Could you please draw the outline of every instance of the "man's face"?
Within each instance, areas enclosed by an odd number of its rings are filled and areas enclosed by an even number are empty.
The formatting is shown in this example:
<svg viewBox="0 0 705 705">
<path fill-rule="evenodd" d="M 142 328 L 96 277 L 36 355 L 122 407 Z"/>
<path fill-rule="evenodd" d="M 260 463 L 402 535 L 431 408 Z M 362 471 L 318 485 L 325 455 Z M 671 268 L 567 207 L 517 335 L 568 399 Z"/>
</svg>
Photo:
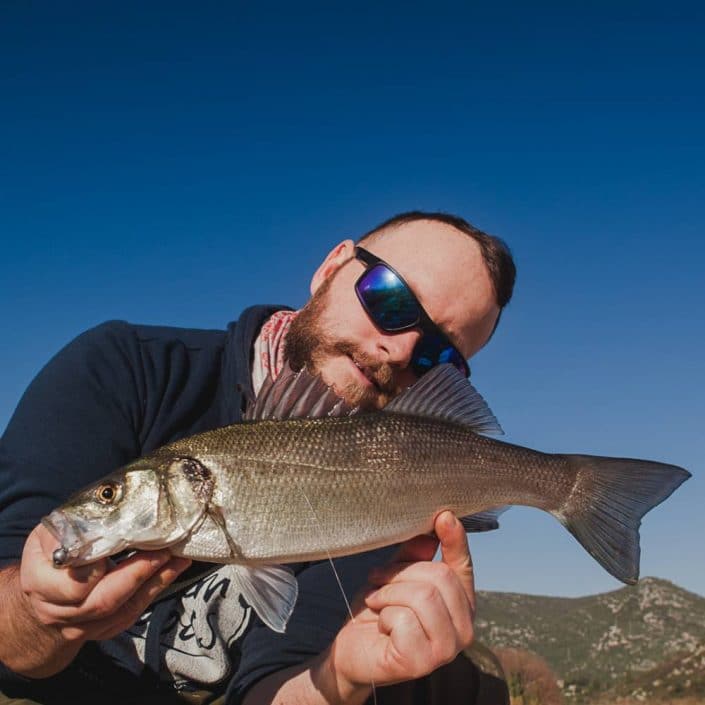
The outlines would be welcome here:
<svg viewBox="0 0 705 705">
<path fill-rule="evenodd" d="M 332 252 L 317 273 L 312 283 L 312 298 L 293 322 L 287 337 L 287 356 L 294 369 L 306 365 L 317 373 L 351 404 L 371 408 L 380 408 L 417 379 L 409 366 L 413 350 L 421 335 L 418 329 L 389 334 L 377 328 L 357 299 L 353 285 L 366 266 L 353 257 L 354 245 L 348 240 Z M 445 224 L 432 221 L 418 221 L 399 226 L 366 247 L 398 271 L 412 289 L 426 311 L 465 357 L 469 357 L 479 350 L 489 338 L 499 313 L 492 284 L 477 243 L 468 236 Z"/>
</svg>

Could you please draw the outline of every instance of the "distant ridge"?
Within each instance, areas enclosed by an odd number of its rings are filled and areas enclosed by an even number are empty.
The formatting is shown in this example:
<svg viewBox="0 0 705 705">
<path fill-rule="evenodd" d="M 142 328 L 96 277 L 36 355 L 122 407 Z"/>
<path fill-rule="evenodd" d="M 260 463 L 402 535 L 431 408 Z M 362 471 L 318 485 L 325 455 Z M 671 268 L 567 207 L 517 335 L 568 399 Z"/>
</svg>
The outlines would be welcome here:
<svg viewBox="0 0 705 705">
<path fill-rule="evenodd" d="M 665 580 L 647 577 L 636 585 L 597 595 L 578 598 L 545 597 L 515 593 L 479 592 L 476 625 L 478 639 L 491 647 L 508 646 L 527 649 L 544 657 L 561 680 L 566 695 L 588 695 L 606 691 L 637 696 L 705 695 L 705 598 L 685 590 Z"/>
</svg>

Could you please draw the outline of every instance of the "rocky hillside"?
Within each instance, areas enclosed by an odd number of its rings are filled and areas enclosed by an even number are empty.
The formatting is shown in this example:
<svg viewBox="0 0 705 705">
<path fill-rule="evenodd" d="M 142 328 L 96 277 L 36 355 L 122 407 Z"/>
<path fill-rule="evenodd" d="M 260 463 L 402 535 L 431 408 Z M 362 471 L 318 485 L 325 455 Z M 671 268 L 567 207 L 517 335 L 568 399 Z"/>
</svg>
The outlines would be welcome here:
<svg viewBox="0 0 705 705">
<path fill-rule="evenodd" d="M 636 699 L 664 700 L 684 696 L 690 696 L 697 697 L 701 702 L 705 702 L 705 643 L 699 646 L 692 652 L 684 652 L 675 657 L 644 673 L 631 673 L 622 683 L 618 683 L 612 690 L 617 694 L 632 697 Z"/>
<path fill-rule="evenodd" d="M 625 694 L 701 694 L 705 680 L 705 598 L 686 591 L 666 581 L 654 578 L 644 578 L 638 585 L 603 594 L 580 598 L 556 598 L 507 593 L 481 592 L 478 597 L 477 636 L 490 646 L 512 646 L 528 649 L 544 657 L 563 682 L 565 695 L 593 693 L 608 690 Z"/>
</svg>

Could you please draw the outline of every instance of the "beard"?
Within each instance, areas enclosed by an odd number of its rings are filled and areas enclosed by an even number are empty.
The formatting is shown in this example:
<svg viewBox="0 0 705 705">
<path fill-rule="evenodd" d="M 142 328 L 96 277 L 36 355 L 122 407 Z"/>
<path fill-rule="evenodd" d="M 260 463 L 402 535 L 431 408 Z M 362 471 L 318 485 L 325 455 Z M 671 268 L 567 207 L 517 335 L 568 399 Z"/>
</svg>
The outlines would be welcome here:
<svg viewBox="0 0 705 705">
<path fill-rule="evenodd" d="M 394 379 L 394 368 L 387 363 L 380 363 L 362 350 L 351 340 L 335 338 L 328 333 L 324 324 L 325 314 L 328 309 L 331 284 L 335 274 L 324 281 L 301 311 L 297 315 L 292 322 L 285 340 L 285 356 L 292 370 L 298 371 L 304 367 L 316 374 L 320 374 L 322 363 L 329 358 L 348 356 L 360 367 L 371 382 L 372 386 L 354 382 L 341 386 L 333 381 L 326 380 L 327 384 L 334 386 L 336 393 L 343 397 L 349 405 L 358 406 L 363 409 L 381 409 L 401 391 Z"/>
</svg>

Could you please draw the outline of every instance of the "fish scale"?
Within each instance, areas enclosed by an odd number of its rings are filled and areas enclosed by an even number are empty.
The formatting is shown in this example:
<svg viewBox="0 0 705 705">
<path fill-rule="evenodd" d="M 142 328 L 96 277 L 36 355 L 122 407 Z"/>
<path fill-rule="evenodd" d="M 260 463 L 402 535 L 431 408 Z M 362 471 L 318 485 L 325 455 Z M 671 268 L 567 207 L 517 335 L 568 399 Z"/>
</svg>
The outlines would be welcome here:
<svg viewBox="0 0 705 705">
<path fill-rule="evenodd" d="M 225 517 L 228 532 L 240 549 L 242 562 L 298 562 L 363 551 L 397 542 L 432 529 L 434 517 L 445 508 L 463 517 L 499 505 L 529 503 L 542 508 L 557 508 L 573 486 L 576 473 L 561 459 L 483 437 L 459 424 L 428 418 L 389 413 L 347 418 L 241 424 L 210 432 L 197 442 L 179 441 L 164 449 L 172 454 L 198 458 L 206 468 L 216 468 L 215 503 L 228 508 Z M 204 558 L 191 552 L 198 543 L 198 531 L 191 540 L 178 550 L 182 555 Z M 205 444 L 226 450 L 213 457 L 202 451 Z M 221 538 L 220 556 L 227 550 L 227 543 Z"/>
<path fill-rule="evenodd" d="M 434 369 L 380 412 L 337 417 L 254 420 L 210 431 L 166 445 L 81 491 L 42 521 L 61 544 L 54 556 L 56 565 L 79 565 L 130 547 L 148 549 L 170 546 L 173 553 L 195 559 L 243 566 L 243 593 L 272 628 L 282 630 L 295 599 L 295 584 L 283 573 L 263 566 L 314 560 L 366 551 L 431 531 L 437 514 L 447 508 L 480 528 L 496 528 L 496 516 L 479 514 L 504 505 L 529 505 L 552 513 L 605 569 L 624 582 L 635 583 L 639 570 L 639 526 L 643 515 L 666 498 L 691 475 L 680 467 L 650 461 L 582 455 L 550 454 L 489 438 L 476 432 L 499 428 L 484 400 L 455 368 L 445 365 Z M 300 383 L 300 375 L 270 386 L 278 413 L 285 413 L 288 386 Z M 283 592 L 286 607 L 276 608 Z M 267 399 L 258 408 L 266 415 Z M 305 381 L 312 394 L 316 387 Z"/>
</svg>

